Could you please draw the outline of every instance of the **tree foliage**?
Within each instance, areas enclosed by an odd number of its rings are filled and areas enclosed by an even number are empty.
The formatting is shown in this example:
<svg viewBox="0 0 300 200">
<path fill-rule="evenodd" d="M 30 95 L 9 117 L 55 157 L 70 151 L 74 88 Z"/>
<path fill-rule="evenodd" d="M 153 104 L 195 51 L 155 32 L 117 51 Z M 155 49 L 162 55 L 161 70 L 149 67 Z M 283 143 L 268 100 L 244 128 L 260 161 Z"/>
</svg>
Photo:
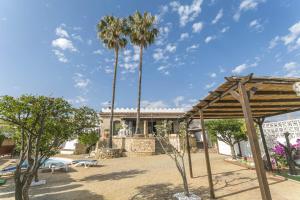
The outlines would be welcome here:
<svg viewBox="0 0 300 200">
<path fill-rule="evenodd" d="M 240 120 L 232 119 L 225 119 L 223 120 L 214 120 L 206 121 L 206 126 L 208 133 L 209 134 L 210 134 L 212 138 L 216 138 L 221 141 L 229 145 L 231 148 L 232 157 L 234 158 L 236 157 L 234 149 L 234 145 L 242 141 L 247 140 L 247 139 L 244 122 Z"/>
<path fill-rule="evenodd" d="M 16 166 L 15 179 L 16 190 L 15 195 L 16 199 L 28 199 L 28 190 L 33 178 L 37 173 L 38 168 L 44 163 L 46 159 L 58 152 L 62 143 L 78 134 L 82 133 L 85 129 L 94 127 L 97 123 L 97 115 L 95 111 L 86 107 L 78 108 L 73 108 L 68 102 L 61 98 L 55 98 L 42 96 L 23 95 L 17 98 L 9 96 L 2 96 L 0 99 L 0 119 L 4 121 L 16 129 L 15 133 L 13 137 L 16 143 L 19 147 L 20 153 L 19 159 Z M 26 163 L 27 167 L 24 173 L 21 173 L 21 166 Z"/>
<path fill-rule="evenodd" d="M 109 49 L 118 49 L 123 48 L 126 46 L 127 42 L 126 36 L 125 36 L 127 29 L 126 23 L 126 19 L 116 17 L 112 16 L 105 16 L 105 17 L 101 19 L 97 26 L 98 32 L 98 36 Z"/>
<path fill-rule="evenodd" d="M 153 16 L 149 13 L 145 12 L 146 13 L 142 14 L 138 11 L 136 11 L 133 15 L 128 17 L 128 25 L 129 31 L 128 31 L 131 42 L 135 45 L 143 48 L 147 48 L 150 44 L 154 43 L 155 40 L 159 32 L 157 28 L 154 27 L 155 21 L 155 16 Z"/>
<path fill-rule="evenodd" d="M 95 145 L 99 139 L 99 133 L 96 131 L 88 131 L 84 133 L 79 135 L 78 139 L 80 144 L 86 145 L 89 148 Z"/>
</svg>

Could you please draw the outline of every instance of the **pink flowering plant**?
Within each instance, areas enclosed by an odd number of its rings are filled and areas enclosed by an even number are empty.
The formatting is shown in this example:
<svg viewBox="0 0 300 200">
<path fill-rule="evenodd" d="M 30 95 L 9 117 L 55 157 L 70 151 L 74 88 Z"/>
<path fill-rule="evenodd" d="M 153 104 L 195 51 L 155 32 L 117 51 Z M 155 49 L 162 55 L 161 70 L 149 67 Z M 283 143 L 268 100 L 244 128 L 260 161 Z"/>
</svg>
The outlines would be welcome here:
<svg viewBox="0 0 300 200">
<path fill-rule="evenodd" d="M 288 165 L 286 155 L 285 149 L 283 145 L 284 144 L 278 143 L 277 146 L 276 144 L 272 150 L 272 155 L 271 153 L 272 159 L 272 164 L 277 166 L 279 168 L 286 167 Z M 292 151 L 294 152 L 298 149 L 300 149 L 300 139 L 297 139 L 296 142 L 296 144 L 291 145 Z"/>
<path fill-rule="evenodd" d="M 287 161 L 284 147 L 282 145 L 278 144 L 272 149 L 272 153 L 271 155 L 273 159 L 272 158 L 272 162 L 275 166 L 276 164 L 278 168 L 286 167 L 287 165 Z"/>
</svg>

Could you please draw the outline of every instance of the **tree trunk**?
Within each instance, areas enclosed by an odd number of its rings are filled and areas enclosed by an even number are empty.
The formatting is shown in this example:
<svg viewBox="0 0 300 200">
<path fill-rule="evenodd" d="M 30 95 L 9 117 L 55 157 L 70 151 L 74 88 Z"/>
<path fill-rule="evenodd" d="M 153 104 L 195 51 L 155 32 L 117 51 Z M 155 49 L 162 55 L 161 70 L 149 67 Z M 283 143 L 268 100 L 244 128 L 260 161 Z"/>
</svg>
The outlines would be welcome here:
<svg viewBox="0 0 300 200">
<path fill-rule="evenodd" d="M 22 197 L 22 190 L 23 186 L 20 180 L 20 178 L 21 174 L 16 170 L 14 180 L 15 178 L 15 200 L 20 200 L 24 199 Z"/>
<path fill-rule="evenodd" d="M 239 154 L 240 157 L 244 156 L 242 154 L 242 153 L 240 141 L 236 144 L 238 144 Z"/>
<path fill-rule="evenodd" d="M 135 134 L 140 134 L 139 124 L 140 122 L 140 110 L 141 94 L 142 77 L 142 63 L 143 51 L 143 47 L 141 44 L 140 49 L 140 54 L 139 69 L 138 92 L 137 110 L 136 127 Z"/>
<path fill-rule="evenodd" d="M 284 147 L 288 165 L 289 167 L 289 173 L 292 175 L 297 175 L 297 172 L 295 164 L 293 159 L 292 152 L 292 148 L 290 144 L 289 137 L 289 133 L 287 132 L 285 133 L 284 133 L 286 141 L 286 147 Z"/>
<path fill-rule="evenodd" d="M 108 144 L 109 148 L 112 148 L 112 144 L 113 128 L 114 128 L 113 123 L 114 110 L 115 96 L 116 83 L 117 71 L 118 59 L 118 55 L 119 49 L 117 48 L 115 48 L 115 56 L 114 73 L 112 89 L 112 94 L 111 107 L 110 124 L 110 129 L 109 142 Z"/>
<path fill-rule="evenodd" d="M 38 171 L 37 169 L 35 173 L 34 171 L 34 181 L 37 182 L 39 181 L 38 172 Z"/>
<path fill-rule="evenodd" d="M 24 186 L 23 184 L 22 193 L 22 197 L 23 199 L 21 200 L 29 200 L 29 190 L 31 183 L 33 179 L 33 173 L 31 172 L 28 176 L 26 181 L 25 182 Z"/>
<path fill-rule="evenodd" d="M 181 156 L 182 166 L 182 177 L 184 186 L 185 194 L 185 195 L 189 197 L 190 195 L 188 184 L 187 180 L 185 167 L 184 162 L 183 156 L 182 158 Z"/>
<path fill-rule="evenodd" d="M 231 153 L 232 159 L 236 159 L 236 155 L 235 151 L 234 146 L 233 144 L 230 144 Z"/>
</svg>

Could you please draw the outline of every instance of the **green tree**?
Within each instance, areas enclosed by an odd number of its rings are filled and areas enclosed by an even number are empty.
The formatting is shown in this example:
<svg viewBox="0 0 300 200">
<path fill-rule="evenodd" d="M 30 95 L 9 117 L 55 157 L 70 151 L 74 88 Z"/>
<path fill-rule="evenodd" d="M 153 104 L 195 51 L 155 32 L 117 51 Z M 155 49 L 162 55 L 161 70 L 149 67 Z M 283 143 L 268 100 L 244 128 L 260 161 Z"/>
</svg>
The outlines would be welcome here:
<svg viewBox="0 0 300 200">
<path fill-rule="evenodd" d="M 98 119 L 95 111 L 86 107 L 77 109 L 72 107 L 69 103 L 61 98 L 56 98 L 41 96 L 22 95 L 21 97 L 17 98 L 9 96 L 4 96 L 0 98 L 0 119 L 17 129 L 13 136 L 20 152 L 19 159 L 17 162 L 15 174 L 15 200 L 29 200 L 28 191 L 31 183 L 33 179 L 37 174 L 39 167 L 51 156 L 57 153 L 61 145 L 67 140 L 81 133 L 86 129 L 95 127 Z M 25 172 L 21 172 L 21 167 L 26 161 L 27 167 Z"/>
<path fill-rule="evenodd" d="M 154 43 L 159 31 L 154 26 L 155 21 L 155 17 L 150 14 L 146 12 L 142 15 L 140 12 L 136 11 L 136 13 L 128 18 L 128 25 L 129 29 L 128 33 L 132 44 L 138 46 L 139 46 L 140 50 L 139 57 L 139 72 L 138 89 L 138 93 L 137 110 L 136 127 L 135 134 L 139 134 L 140 132 L 139 126 L 140 118 L 140 107 L 141 97 L 142 75 L 142 71 L 143 53 L 143 49 L 148 47 L 150 44 Z"/>
<path fill-rule="evenodd" d="M 118 58 L 119 54 L 119 50 L 123 48 L 127 45 L 127 41 L 125 35 L 127 29 L 126 26 L 126 20 L 121 18 L 119 18 L 112 16 L 106 16 L 102 19 L 101 19 L 97 26 L 98 31 L 97 35 L 102 41 L 108 49 L 114 49 L 115 57 L 114 68 L 114 72 L 112 88 L 111 112 L 110 121 L 110 130 L 109 143 L 108 141 L 109 148 L 112 148 L 113 125 L 114 108 L 115 100 L 116 81 L 117 75 Z"/>
<path fill-rule="evenodd" d="M 210 134 L 212 138 L 216 138 L 221 141 L 229 145 L 231 150 L 231 155 L 233 159 L 236 159 L 236 155 L 234 147 L 234 145 L 242 141 L 247 140 L 246 132 L 245 131 L 244 126 L 245 128 L 243 121 L 239 120 L 231 119 L 225 119 L 223 120 L 211 120 L 206 122 L 206 126 L 207 128 L 208 134 Z"/>
<path fill-rule="evenodd" d="M 1 147 L 4 140 L 8 138 L 11 138 L 13 134 L 16 131 L 12 128 L 14 127 L 8 126 L 10 125 L 5 122 L 0 120 L 0 147 Z"/>
<path fill-rule="evenodd" d="M 96 145 L 96 144 L 99 139 L 99 133 L 97 131 L 91 130 L 93 131 L 87 131 L 83 133 L 78 137 L 79 143 L 84 145 L 87 146 L 87 151 L 90 151 L 92 147 Z"/>
</svg>

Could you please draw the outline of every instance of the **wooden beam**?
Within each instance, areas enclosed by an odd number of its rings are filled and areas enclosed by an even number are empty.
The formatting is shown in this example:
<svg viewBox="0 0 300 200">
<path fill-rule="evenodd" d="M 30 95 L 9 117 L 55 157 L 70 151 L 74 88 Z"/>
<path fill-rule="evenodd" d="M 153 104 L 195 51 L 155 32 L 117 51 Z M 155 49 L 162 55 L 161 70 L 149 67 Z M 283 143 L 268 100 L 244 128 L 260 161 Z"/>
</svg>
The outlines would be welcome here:
<svg viewBox="0 0 300 200">
<path fill-rule="evenodd" d="M 261 137 L 264 149 L 265 154 L 266 156 L 267 162 L 267 166 L 268 170 L 273 171 L 272 166 L 272 165 L 268 149 L 264 133 L 262 125 L 263 125 L 265 118 L 258 118 L 254 120 L 257 124 L 259 126 L 260 132 Z"/>
<path fill-rule="evenodd" d="M 261 90 L 259 91 L 260 90 L 256 91 L 255 95 L 294 95 L 297 94 L 293 91 L 267 91 Z"/>
<path fill-rule="evenodd" d="M 300 104 L 296 104 L 292 105 L 251 105 L 251 107 L 252 109 L 257 108 L 267 108 L 265 109 L 274 108 L 300 108 Z M 238 105 L 217 105 L 211 106 L 205 109 L 205 110 L 218 109 L 233 109 L 237 108 L 240 109 L 242 108 L 240 104 Z"/>
<path fill-rule="evenodd" d="M 213 185 L 211 169 L 209 156 L 208 149 L 208 145 L 206 136 L 205 127 L 203 111 L 201 109 L 199 112 L 200 116 L 202 132 L 203 142 L 205 157 L 207 170 L 209 186 L 210 194 L 210 198 L 214 199 L 215 197 L 214 189 Z"/>
<path fill-rule="evenodd" d="M 220 114 L 221 113 L 227 114 L 228 113 L 241 113 L 242 115 L 242 110 L 205 110 L 204 113 Z M 276 113 L 280 111 L 281 110 L 261 110 L 253 109 L 252 112 L 255 113 L 274 113 L 274 112 Z"/>
<path fill-rule="evenodd" d="M 283 103 L 284 106 L 284 103 L 289 102 L 300 102 L 300 98 L 291 98 L 285 99 L 281 98 L 275 99 L 269 98 L 271 99 L 255 99 L 248 101 L 251 103 L 274 103 L 278 102 L 279 103 Z M 226 104 L 238 103 L 238 101 L 236 100 L 220 100 L 214 103 L 217 104 L 223 103 Z"/>
<path fill-rule="evenodd" d="M 240 101 L 240 95 L 238 94 L 239 93 L 233 90 L 231 91 L 230 92 L 231 96 L 233 97 L 238 101 Z"/>
<path fill-rule="evenodd" d="M 252 114 L 248 97 L 246 89 L 243 83 L 239 83 L 238 86 L 239 93 L 241 96 L 240 103 L 241 101 L 242 106 L 248 134 L 250 144 L 253 157 L 255 163 L 255 167 L 260 188 L 261 194 L 263 200 L 270 200 L 272 199 L 267 179 L 262 160 L 257 136 L 253 120 Z"/>
</svg>

